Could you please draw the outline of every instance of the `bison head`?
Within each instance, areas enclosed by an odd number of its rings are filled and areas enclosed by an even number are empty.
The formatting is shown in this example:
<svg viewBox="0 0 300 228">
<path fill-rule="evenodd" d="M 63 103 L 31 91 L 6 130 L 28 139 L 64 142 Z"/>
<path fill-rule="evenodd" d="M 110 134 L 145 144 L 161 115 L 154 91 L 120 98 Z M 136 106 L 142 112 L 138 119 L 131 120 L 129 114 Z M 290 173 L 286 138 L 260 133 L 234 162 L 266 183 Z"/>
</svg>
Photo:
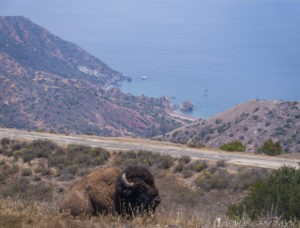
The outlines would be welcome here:
<svg viewBox="0 0 300 228">
<path fill-rule="evenodd" d="M 140 213 L 150 212 L 154 213 L 156 208 L 160 204 L 160 199 L 158 190 L 155 186 L 154 179 L 152 175 L 148 169 L 144 167 L 140 166 L 129 166 L 119 175 L 116 181 L 115 202 L 115 208 L 118 214 L 123 214 L 125 213 L 130 215 Z"/>
</svg>

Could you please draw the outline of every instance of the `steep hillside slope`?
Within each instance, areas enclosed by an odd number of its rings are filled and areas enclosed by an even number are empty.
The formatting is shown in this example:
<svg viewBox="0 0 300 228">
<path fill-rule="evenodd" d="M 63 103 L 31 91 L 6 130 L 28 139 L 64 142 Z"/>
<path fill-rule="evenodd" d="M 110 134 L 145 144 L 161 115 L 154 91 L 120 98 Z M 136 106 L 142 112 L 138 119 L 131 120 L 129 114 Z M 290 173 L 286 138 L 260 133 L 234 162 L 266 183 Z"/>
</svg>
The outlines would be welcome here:
<svg viewBox="0 0 300 228">
<path fill-rule="evenodd" d="M 101 61 L 88 53 L 73 43 L 65 41 L 47 31 L 47 30 L 33 23 L 26 18 L 18 16 L 20 17 L 0 17 L 0 47 L 1 53 L 5 53 L 15 61 L 19 63 L 21 67 L 29 68 L 33 71 L 40 72 L 46 72 L 59 75 L 65 78 L 70 78 L 83 79 L 102 85 L 113 83 L 125 79 L 120 73 L 113 70 Z"/>
<path fill-rule="evenodd" d="M 280 101 L 266 101 L 252 100 L 237 105 L 213 117 L 195 122 L 170 132 L 162 137 L 165 140 L 180 143 L 203 143 L 209 147 L 218 148 L 225 143 L 235 140 L 241 140 L 247 147 L 247 151 L 254 151 L 266 141 L 271 138 L 275 141 L 279 141 L 283 147 L 285 152 L 294 153 L 300 153 L 300 102 Z"/>
<path fill-rule="evenodd" d="M 0 125 L 6 127 L 14 127 L 18 128 L 51 130 L 61 132 L 84 133 L 91 133 L 104 136 L 121 136 L 126 135 L 130 136 L 149 137 L 181 126 L 167 113 L 172 107 L 172 103 L 165 97 L 157 99 L 141 96 L 137 97 L 124 93 L 118 89 L 104 89 L 109 85 L 114 84 L 126 78 L 80 48 L 74 44 L 63 40 L 23 17 L 0 17 Z"/>
</svg>

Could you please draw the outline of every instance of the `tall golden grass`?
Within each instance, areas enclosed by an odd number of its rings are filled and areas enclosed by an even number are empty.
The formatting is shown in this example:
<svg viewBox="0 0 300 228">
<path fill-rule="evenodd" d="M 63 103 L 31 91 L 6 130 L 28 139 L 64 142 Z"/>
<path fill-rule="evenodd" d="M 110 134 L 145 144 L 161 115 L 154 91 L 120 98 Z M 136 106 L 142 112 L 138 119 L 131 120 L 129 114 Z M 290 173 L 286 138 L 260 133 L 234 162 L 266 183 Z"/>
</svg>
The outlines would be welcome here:
<svg viewBox="0 0 300 228">
<path fill-rule="evenodd" d="M 277 228 L 300 227 L 298 221 L 282 222 L 278 217 L 262 218 L 255 222 L 245 219 L 238 221 L 230 221 L 225 218 L 215 217 L 213 215 L 203 212 L 199 213 L 188 208 L 184 210 L 179 210 L 175 208 L 168 210 L 161 209 L 159 214 L 147 216 L 141 216 L 130 218 L 124 218 L 117 216 L 110 215 L 93 217 L 85 216 L 81 216 L 75 218 L 66 213 L 60 213 L 51 203 L 35 202 L 27 202 L 20 199 L 5 198 L 0 198 L 0 227 L 48 227 L 52 228 L 83 227 L 133 227 L 178 227 L 197 228 L 201 227 L 210 228 L 225 227 L 223 228 L 240 227 L 251 227 L 266 228 L 264 227 Z"/>
</svg>

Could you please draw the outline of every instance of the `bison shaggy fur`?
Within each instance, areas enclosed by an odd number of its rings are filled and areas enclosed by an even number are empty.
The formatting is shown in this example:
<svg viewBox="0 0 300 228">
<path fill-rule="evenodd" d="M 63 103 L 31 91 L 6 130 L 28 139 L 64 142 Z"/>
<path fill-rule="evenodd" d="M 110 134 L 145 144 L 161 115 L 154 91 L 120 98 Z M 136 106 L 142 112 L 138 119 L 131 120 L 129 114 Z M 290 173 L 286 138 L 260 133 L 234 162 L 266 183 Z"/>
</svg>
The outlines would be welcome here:
<svg viewBox="0 0 300 228">
<path fill-rule="evenodd" d="M 80 179 L 73 185 L 60 204 L 60 211 L 69 211 L 73 216 L 77 216 L 83 214 L 93 215 L 110 213 L 115 214 L 115 213 L 123 215 L 127 214 L 131 215 L 139 213 L 150 212 L 154 212 L 160 201 L 159 193 L 155 185 L 153 176 L 147 168 L 140 166 L 129 166 L 122 172 L 117 168 L 100 169 L 94 171 Z"/>
<path fill-rule="evenodd" d="M 114 210 L 115 184 L 115 180 L 121 172 L 118 168 L 109 168 L 107 169 L 102 169 L 96 170 L 85 176 L 81 179 L 77 181 L 65 196 L 60 206 L 60 211 L 69 211 L 73 216 L 77 216 L 81 214 L 95 215 L 99 213 L 112 213 Z"/>
</svg>

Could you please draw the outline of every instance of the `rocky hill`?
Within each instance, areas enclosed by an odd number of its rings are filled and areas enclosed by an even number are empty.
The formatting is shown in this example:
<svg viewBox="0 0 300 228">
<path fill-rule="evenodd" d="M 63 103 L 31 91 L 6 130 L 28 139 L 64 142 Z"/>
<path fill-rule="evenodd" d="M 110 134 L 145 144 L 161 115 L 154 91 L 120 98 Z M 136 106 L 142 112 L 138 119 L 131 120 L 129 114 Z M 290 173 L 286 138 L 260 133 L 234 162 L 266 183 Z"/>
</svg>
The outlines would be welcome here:
<svg viewBox="0 0 300 228">
<path fill-rule="evenodd" d="M 118 89 L 106 89 L 108 85 L 114 84 L 127 79 L 120 73 L 110 68 L 98 59 L 74 44 L 63 40 L 23 17 L 0 17 L 0 126 L 27 129 L 40 129 L 48 131 L 79 133 L 90 133 L 105 136 L 131 136 L 148 137 L 174 129 L 181 124 L 167 113 L 172 107 L 172 103 L 165 97 L 157 99 L 141 96 L 137 97 L 124 93 Z"/>
<path fill-rule="evenodd" d="M 206 119 L 197 121 L 170 132 L 165 135 L 160 137 L 160 139 L 184 144 L 189 143 L 197 145 L 203 144 L 208 147 L 217 148 L 224 144 L 238 139 L 246 145 L 246 151 L 253 152 L 267 140 L 271 138 L 274 141 L 279 141 L 283 147 L 284 151 L 290 153 L 300 153 L 300 102 L 294 101 L 268 101 L 252 100 L 237 105 L 213 117 Z"/>
</svg>

